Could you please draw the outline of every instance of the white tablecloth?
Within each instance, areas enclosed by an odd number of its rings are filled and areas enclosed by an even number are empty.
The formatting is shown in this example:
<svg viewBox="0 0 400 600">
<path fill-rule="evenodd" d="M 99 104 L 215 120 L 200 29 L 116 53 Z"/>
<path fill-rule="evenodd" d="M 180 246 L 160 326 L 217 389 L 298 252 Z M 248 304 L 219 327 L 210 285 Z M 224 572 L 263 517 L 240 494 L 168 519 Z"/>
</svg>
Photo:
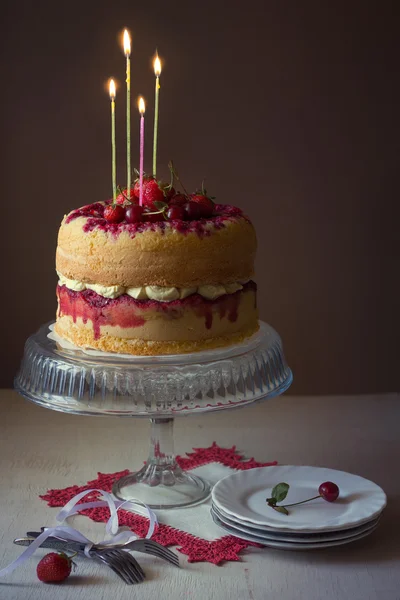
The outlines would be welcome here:
<svg viewBox="0 0 400 600">
<path fill-rule="evenodd" d="M 93 563 L 80 561 L 79 570 L 60 586 L 43 585 L 35 578 L 36 556 L 10 576 L 0 580 L 0 600 L 7 600 L 90 600 L 118 600 L 127 598 L 205 600 L 209 598 L 237 600 L 400 600 L 400 395 L 341 397 L 281 397 L 244 409 L 177 419 L 175 427 L 175 450 L 182 455 L 193 447 L 208 446 L 215 440 L 222 446 L 236 445 L 245 455 L 262 461 L 277 459 L 280 463 L 320 465 L 354 472 L 377 482 L 388 493 L 388 505 L 378 530 L 366 539 L 349 545 L 316 552 L 290 552 L 267 549 L 249 549 L 243 553 L 241 562 L 231 562 L 219 567 L 206 563 L 187 564 L 184 554 L 181 558 L 183 568 L 178 570 L 168 564 L 144 555 L 139 558 L 149 578 L 136 588 L 128 587 L 104 568 Z M 12 544 L 13 538 L 44 525 L 52 525 L 56 509 L 51 509 L 37 496 L 50 488 L 60 488 L 75 483 L 81 484 L 94 477 L 97 471 L 108 472 L 137 467 L 146 459 L 149 424 L 140 419 L 96 418 L 62 414 L 31 405 L 9 389 L 0 392 L 1 419 L 0 426 L 0 537 L 0 566 L 5 566 L 20 554 L 21 549 Z M 103 526 L 79 516 L 74 523 L 96 538 Z"/>
</svg>

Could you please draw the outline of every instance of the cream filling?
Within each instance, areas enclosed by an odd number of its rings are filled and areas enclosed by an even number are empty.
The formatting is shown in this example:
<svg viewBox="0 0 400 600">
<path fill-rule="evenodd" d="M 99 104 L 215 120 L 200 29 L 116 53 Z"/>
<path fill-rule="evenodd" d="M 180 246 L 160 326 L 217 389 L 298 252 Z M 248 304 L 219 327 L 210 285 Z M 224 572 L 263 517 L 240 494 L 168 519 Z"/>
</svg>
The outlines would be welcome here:
<svg viewBox="0 0 400 600">
<path fill-rule="evenodd" d="M 197 287 L 183 288 L 155 286 L 131 287 L 126 287 L 118 285 L 109 286 L 105 286 L 97 284 L 88 284 L 67 278 L 57 271 L 59 279 L 59 285 L 64 285 L 69 289 L 76 291 L 83 291 L 89 289 L 106 298 L 114 299 L 124 294 L 128 294 L 135 299 L 140 300 L 152 299 L 161 302 L 168 302 L 179 299 L 183 299 L 193 294 L 197 293 L 207 299 L 214 300 L 226 294 L 232 294 L 242 289 L 245 281 L 226 284 L 204 285 Z"/>
</svg>

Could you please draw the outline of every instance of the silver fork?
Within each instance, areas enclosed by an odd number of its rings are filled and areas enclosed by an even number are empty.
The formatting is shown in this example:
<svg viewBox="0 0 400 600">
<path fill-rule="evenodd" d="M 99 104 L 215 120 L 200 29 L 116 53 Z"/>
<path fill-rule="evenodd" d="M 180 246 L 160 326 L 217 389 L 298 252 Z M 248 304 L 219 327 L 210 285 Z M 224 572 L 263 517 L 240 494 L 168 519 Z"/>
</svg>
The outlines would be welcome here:
<svg viewBox="0 0 400 600">
<path fill-rule="evenodd" d="M 180 567 L 179 557 L 169 549 L 163 546 L 154 540 L 144 538 L 140 539 L 134 540 L 126 544 L 120 544 L 113 547 L 123 550 L 128 550 L 140 552 L 156 556 L 169 562 L 175 566 Z M 37 538 L 38 532 L 29 532 L 26 534 Z M 108 546 L 97 545 L 93 547 L 107 549 Z M 40 531 L 44 531 L 47 527 L 42 527 Z"/>
<path fill-rule="evenodd" d="M 127 552 L 117 549 L 107 549 L 102 550 L 98 549 L 92 549 L 91 554 L 95 558 L 99 559 L 106 564 L 122 579 L 129 585 L 142 582 L 145 578 L 145 575 L 139 564 L 134 557 L 133 557 Z"/>
<path fill-rule="evenodd" d="M 147 539 L 139 539 L 135 540 L 123 545 L 114 546 L 123 550 L 128 550 L 141 552 L 153 555 L 163 559 L 171 563 L 175 566 L 180 567 L 179 559 L 177 555 L 167 548 L 158 543 L 153 540 Z"/>
<path fill-rule="evenodd" d="M 108 557 L 104 554 L 97 553 L 96 556 L 93 556 L 94 560 L 100 562 L 104 563 L 107 566 L 120 577 L 123 581 L 129 585 L 131 584 L 130 582 L 122 571 L 120 567 L 116 565 L 116 561 L 110 557 Z"/>
<path fill-rule="evenodd" d="M 139 583 L 145 579 L 145 574 L 136 559 L 127 552 L 118 548 L 106 548 L 99 549 L 93 546 L 90 553 L 91 558 L 99 560 L 109 566 L 126 584 Z M 40 546 L 44 548 L 50 548 L 58 550 L 69 550 L 77 553 L 82 556 L 86 556 L 84 552 L 84 545 L 77 542 L 68 542 L 59 538 L 49 537 Z M 28 537 L 18 538 L 14 540 L 15 544 L 23 546 L 29 546 L 39 534 L 38 532 L 29 532 Z"/>
</svg>

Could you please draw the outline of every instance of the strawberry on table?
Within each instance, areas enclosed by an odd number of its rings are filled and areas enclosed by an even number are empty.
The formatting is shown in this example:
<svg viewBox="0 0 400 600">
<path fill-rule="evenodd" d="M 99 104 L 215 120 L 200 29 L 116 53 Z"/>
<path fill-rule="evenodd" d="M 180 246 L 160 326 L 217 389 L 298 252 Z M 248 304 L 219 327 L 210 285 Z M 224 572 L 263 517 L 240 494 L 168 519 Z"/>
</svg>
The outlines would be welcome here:
<svg viewBox="0 0 400 600">
<path fill-rule="evenodd" d="M 40 581 L 47 583 L 58 583 L 64 581 L 70 575 L 73 562 L 70 557 L 63 553 L 57 553 L 53 552 L 46 555 L 41 559 L 37 566 L 37 575 Z"/>
</svg>

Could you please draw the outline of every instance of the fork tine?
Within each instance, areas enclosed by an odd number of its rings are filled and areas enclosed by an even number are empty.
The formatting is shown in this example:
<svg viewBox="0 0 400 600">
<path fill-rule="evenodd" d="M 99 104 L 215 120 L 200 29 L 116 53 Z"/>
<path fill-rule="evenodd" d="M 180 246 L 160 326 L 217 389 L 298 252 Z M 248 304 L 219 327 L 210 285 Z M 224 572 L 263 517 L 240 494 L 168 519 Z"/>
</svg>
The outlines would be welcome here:
<svg viewBox="0 0 400 600">
<path fill-rule="evenodd" d="M 175 566 L 180 567 L 179 559 L 172 551 L 166 548 L 160 544 L 152 540 L 144 539 L 138 539 L 120 547 L 121 549 L 135 552 L 141 552 L 153 555 L 172 563 Z"/>
<path fill-rule="evenodd" d="M 142 582 L 146 577 L 145 573 L 142 568 L 138 562 L 129 552 L 123 551 L 121 549 L 121 554 L 123 554 L 124 559 L 132 565 L 132 567 L 141 579 Z"/>
<path fill-rule="evenodd" d="M 175 560 L 171 559 L 168 557 L 167 557 L 156 550 L 152 549 L 154 550 L 148 550 L 147 553 L 157 557 L 165 560 L 168 562 L 169 562 L 175 566 L 179 566 L 179 563 Z"/>
<path fill-rule="evenodd" d="M 138 583 L 140 580 L 138 576 L 132 568 L 128 561 L 122 559 L 119 554 L 116 554 L 111 551 L 107 553 L 108 557 L 114 562 L 115 566 L 119 568 L 124 575 L 127 580 L 130 584 L 134 583 Z"/>
<path fill-rule="evenodd" d="M 119 551 L 115 552 L 116 551 L 112 550 L 108 553 L 125 575 L 130 583 L 140 583 L 144 578 L 137 569 L 136 564 L 132 564 L 132 562 L 127 559 L 126 555 Z"/>
<path fill-rule="evenodd" d="M 175 557 L 176 555 L 167 547 L 166 547 L 159 543 L 153 540 L 147 539 L 144 540 L 146 546 L 151 547 L 157 548 L 166 553 Z"/>
<path fill-rule="evenodd" d="M 125 574 L 120 568 L 114 561 L 114 559 L 108 556 L 104 556 L 100 553 L 96 551 L 95 556 L 99 561 L 100 561 L 107 565 L 113 572 L 123 580 L 126 584 L 131 585 L 131 581 L 127 578 Z"/>
<path fill-rule="evenodd" d="M 130 583 L 140 583 L 141 579 L 134 568 L 128 562 L 125 558 L 118 555 L 112 555 L 113 558 L 127 577 Z"/>
<path fill-rule="evenodd" d="M 158 548 L 151 547 L 153 548 L 145 548 L 145 552 L 148 554 L 152 554 L 153 556 L 157 556 L 171 563 L 176 567 L 179 567 L 179 561 L 178 557 L 173 555 L 171 556 L 167 554 Z"/>
<path fill-rule="evenodd" d="M 145 575 L 142 569 L 136 559 L 127 553 L 121 550 L 115 549 L 109 550 L 109 554 L 115 558 L 127 574 L 132 578 L 134 583 L 139 583 L 143 581 L 145 577 Z"/>
<path fill-rule="evenodd" d="M 146 550 L 147 553 L 157 556 L 164 559 L 169 562 L 177 566 L 179 566 L 179 560 L 177 557 L 166 554 L 159 550 L 155 548 L 151 548 Z"/>
<path fill-rule="evenodd" d="M 146 548 L 152 549 L 154 550 L 158 550 L 160 554 L 161 555 L 168 559 L 172 562 L 178 565 L 179 565 L 179 559 L 177 555 L 168 548 L 163 546 L 160 544 L 151 540 L 145 540 L 145 544 Z"/>
</svg>

